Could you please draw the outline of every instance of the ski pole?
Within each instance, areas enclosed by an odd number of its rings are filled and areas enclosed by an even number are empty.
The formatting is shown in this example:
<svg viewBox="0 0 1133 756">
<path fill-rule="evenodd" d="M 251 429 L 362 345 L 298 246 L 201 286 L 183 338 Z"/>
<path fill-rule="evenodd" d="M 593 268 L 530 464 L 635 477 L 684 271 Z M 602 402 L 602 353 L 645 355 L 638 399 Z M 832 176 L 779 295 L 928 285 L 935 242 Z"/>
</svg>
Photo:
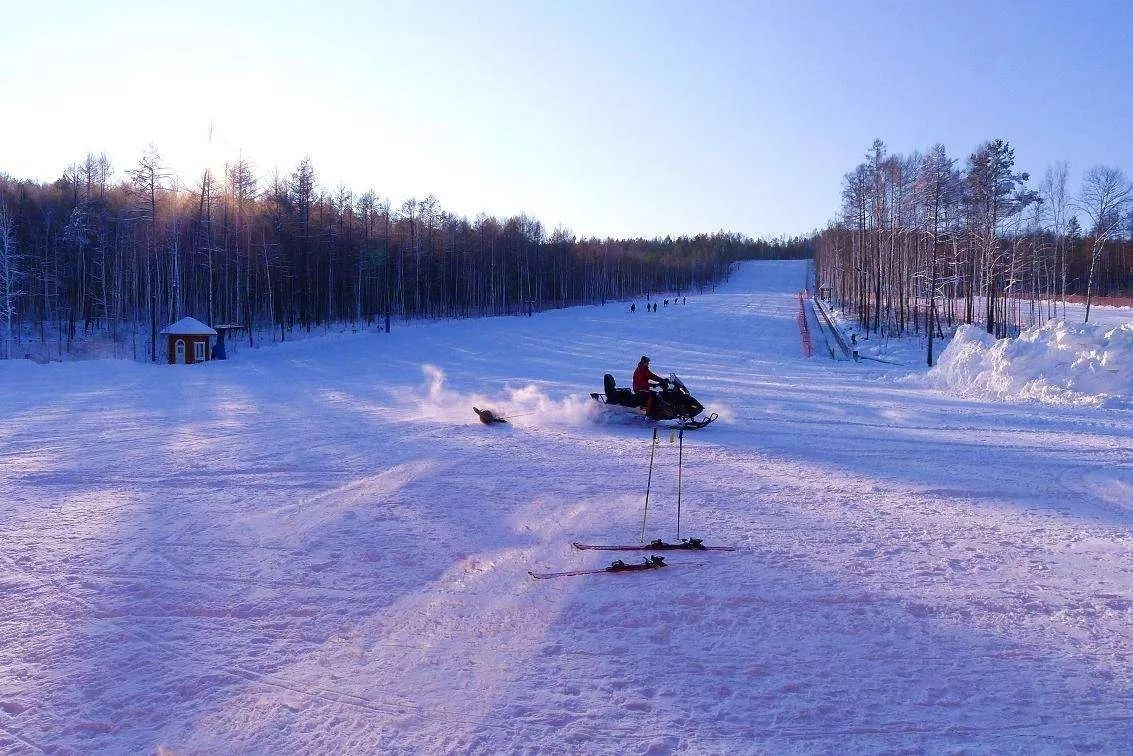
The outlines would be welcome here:
<svg viewBox="0 0 1133 756">
<path fill-rule="evenodd" d="M 676 536 L 679 542 L 680 536 L 681 499 L 682 487 L 683 453 L 683 428 L 678 432 L 678 490 L 677 513 L 677 534 Z"/>
<path fill-rule="evenodd" d="M 647 491 L 645 501 L 645 506 L 643 516 L 643 522 L 640 540 L 643 544 L 645 541 L 645 536 L 649 497 L 651 486 L 651 477 L 655 450 L 657 443 L 657 430 L 656 426 L 653 430 L 649 468 L 649 472 L 647 482 Z"/>
</svg>

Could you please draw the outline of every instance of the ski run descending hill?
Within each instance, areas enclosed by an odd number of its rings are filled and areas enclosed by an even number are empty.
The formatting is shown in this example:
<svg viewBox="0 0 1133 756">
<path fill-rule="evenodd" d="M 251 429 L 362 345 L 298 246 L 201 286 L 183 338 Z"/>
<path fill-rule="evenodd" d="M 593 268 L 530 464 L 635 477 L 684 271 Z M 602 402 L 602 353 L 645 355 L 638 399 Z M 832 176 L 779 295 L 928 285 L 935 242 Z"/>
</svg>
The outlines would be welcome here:
<svg viewBox="0 0 1133 756">
<path fill-rule="evenodd" d="M 744 263 L 724 287 L 648 314 L 619 303 L 507 318 L 434 323 L 243 351 L 227 362 L 182 368 L 114 362 L 0 366 L 0 753 L 229 753 L 737 753 L 922 751 L 1129 752 L 1133 730 L 1133 409 L 968 400 L 904 377 L 914 368 L 802 358 L 795 319 L 803 262 Z M 618 553 L 572 550 L 570 542 L 633 543 L 640 536 L 650 428 L 596 416 L 589 397 L 609 371 L 624 385 L 641 353 L 658 372 L 676 371 L 720 421 L 684 438 L 682 535 L 740 547 L 732 553 L 669 553 L 668 560 L 705 566 L 534 581 L 527 572 L 601 568 Z M 664 432 L 656 453 L 647 537 L 675 538 L 676 447 Z M 475 405 L 513 414 L 510 425 L 484 427 L 470 410 Z"/>
</svg>

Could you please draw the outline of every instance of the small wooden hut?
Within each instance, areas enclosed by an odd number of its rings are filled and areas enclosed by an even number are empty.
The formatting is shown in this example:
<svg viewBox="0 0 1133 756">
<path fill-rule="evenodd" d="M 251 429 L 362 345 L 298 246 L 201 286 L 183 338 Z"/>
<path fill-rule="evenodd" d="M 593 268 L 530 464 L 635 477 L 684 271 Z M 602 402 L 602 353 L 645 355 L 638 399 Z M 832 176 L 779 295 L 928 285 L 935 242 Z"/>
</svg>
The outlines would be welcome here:
<svg viewBox="0 0 1133 756">
<path fill-rule="evenodd" d="M 210 337 L 217 335 L 217 331 L 194 318 L 185 317 L 159 332 L 167 337 L 167 352 L 169 364 L 191 364 L 208 361 L 211 357 L 211 346 Z"/>
</svg>

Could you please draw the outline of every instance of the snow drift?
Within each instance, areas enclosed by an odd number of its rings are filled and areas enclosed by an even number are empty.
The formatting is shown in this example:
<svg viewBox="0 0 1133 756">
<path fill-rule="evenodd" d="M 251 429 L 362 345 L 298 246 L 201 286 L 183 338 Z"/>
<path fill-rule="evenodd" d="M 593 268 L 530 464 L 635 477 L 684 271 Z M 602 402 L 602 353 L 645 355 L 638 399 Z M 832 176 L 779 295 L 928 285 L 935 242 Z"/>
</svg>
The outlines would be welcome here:
<svg viewBox="0 0 1133 756">
<path fill-rule="evenodd" d="M 1105 406 L 1123 406 L 1133 404 L 1133 321 L 1115 326 L 1067 323 L 1061 320 L 1050 320 L 1046 324 L 1025 329 L 1018 337 L 998 340 L 977 327 L 966 325 L 960 327 L 951 343 L 941 355 L 938 363 L 926 376 L 930 383 L 966 396 L 983 396 L 996 399 L 1035 400 L 1048 403 Z"/>
</svg>

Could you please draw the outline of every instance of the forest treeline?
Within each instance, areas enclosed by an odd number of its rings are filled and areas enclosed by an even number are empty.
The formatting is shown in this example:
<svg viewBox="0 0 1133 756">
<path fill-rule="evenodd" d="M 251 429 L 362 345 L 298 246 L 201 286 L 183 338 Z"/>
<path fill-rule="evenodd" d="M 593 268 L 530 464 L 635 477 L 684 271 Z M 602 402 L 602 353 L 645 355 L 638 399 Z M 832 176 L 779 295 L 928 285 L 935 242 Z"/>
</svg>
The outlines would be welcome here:
<svg viewBox="0 0 1133 756">
<path fill-rule="evenodd" d="M 322 191 L 310 158 L 305 159 L 288 175 L 262 179 L 245 158 L 228 163 L 221 176 L 206 171 L 189 187 L 176 180 L 152 145 L 118 182 L 105 155 L 92 154 L 70 167 L 58 181 L 46 184 L 0 176 L 0 356 L 21 356 L 12 344 L 19 339 L 57 340 L 64 351 L 77 338 L 94 333 L 133 342 L 134 357 L 156 359 L 158 329 L 188 314 L 210 324 L 228 323 L 271 328 L 282 340 L 292 331 L 341 322 L 389 324 L 389 319 L 502 315 L 640 296 L 650 292 L 700 290 L 722 279 L 736 260 L 812 256 L 811 239 L 764 241 L 726 232 L 665 239 L 580 239 L 564 229 L 548 230 L 526 214 L 504 219 L 481 215 L 472 220 L 445 211 L 434 196 L 407 200 L 395 207 L 373 191 L 356 194 L 346 187 Z"/>
<path fill-rule="evenodd" d="M 1053 164 L 1035 188 L 1028 174 L 1016 170 L 1014 151 L 1008 142 L 993 139 L 977 147 L 961 165 L 939 143 L 923 154 L 888 154 L 884 143 L 876 139 L 863 162 L 843 177 L 841 217 L 816 239 L 816 284 L 830 286 L 832 298 L 867 331 L 900 334 L 909 331 L 927 334 L 927 362 L 933 364 L 933 338 L 943 335 L 941 324 L 978 323 L 1000 337 L 1019 327 L 1051 317 L 1064 316 L 1067 298 L 1084 301 L 1086 321 L 1096 296 L 1133 296 L 1133 189 L 1122 169 L 1098 165 L 1086 171 L 1077 194 L 1070 193 L 1068 164 Z"/>
</svg>

